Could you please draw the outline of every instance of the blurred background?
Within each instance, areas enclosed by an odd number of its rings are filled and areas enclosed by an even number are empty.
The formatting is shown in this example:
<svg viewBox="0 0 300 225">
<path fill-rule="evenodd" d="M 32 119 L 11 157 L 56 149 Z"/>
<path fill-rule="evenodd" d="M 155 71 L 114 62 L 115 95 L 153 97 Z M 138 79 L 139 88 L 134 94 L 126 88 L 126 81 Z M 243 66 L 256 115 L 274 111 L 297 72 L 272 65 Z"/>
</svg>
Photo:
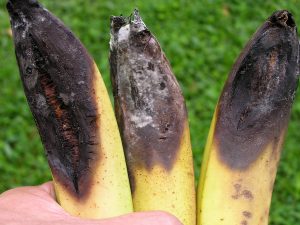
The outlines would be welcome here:
<svg viewBox="0 0 300 225">
<path fill-rule="evenodd" d="M 293 14 L 300 27 L 300 0 L 278 1 L 269 0 L 243 1 L 233 0 L 229 1 L 171 0 L 138 0 L 134 1 L 114 0 L 41 0 L 41 3 L 61 19 L 80 39 L 95 59 L 100 69 L 110 93 L 111 89 L 108 64 L 110 16 L 123 14 L 129 16 L 134 8 L 138 7 L 143 18 L 149 29 L 155 34 L 166 54 L 181 86 L 185 97 L 189 114 L 196 175 L 199 176 L 202 154 L 215 105 L 231 67 L 245 44 L 256 30 L 273 11 L 280 9 L 289 9 Z M 38 133 L 24 95 L 15 58 L 8 15 L 5 8 L 6 0 L 0 0 L 0 193 L 10 188 L 25 185 L 34 185 L 50 180 L 51 176 Z M 300 95 L 298 92 L 294 105 L 273 195 L 270 225 L 292 225 L 299 224 L 300 217 Z"/>
</svg>

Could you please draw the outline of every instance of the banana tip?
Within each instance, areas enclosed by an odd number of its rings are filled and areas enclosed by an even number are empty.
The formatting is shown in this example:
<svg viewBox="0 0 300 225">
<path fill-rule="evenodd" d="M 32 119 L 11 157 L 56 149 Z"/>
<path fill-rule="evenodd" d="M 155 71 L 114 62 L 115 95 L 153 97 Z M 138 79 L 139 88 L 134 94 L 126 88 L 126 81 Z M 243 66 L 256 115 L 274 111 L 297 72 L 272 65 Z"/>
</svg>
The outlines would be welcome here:
<svg viewBox="0 0 300 225">
<path fill-rule="evenodd" d="M 12 14 L 19 12 L 17 11 L 21 11 L 26 8 L 37 8 L 41 6 L 37 0 L 10 0 L 8 1 L 7 2 L 6 7 L 10 15 L 14 15 Z"/>
<path fill-rule="evenodd" d="M 294 28 L 296 25 L 295 21 L 292 14 L 287 10 L 280 10 L 275 12 L 274 12 L 269 19 L 270 22 L 279 24 L 286 27 Z"/>
<path fill-rule="evenodd" d="M 126 19 L 122 16 L 111 16 L 110 21 L 111 19 L 111 28 L 112 32 L 114 32 L 115 33 L 119 31 L 121 27 L 127 24 L 127 23 Z"/>
<path fill-rule="evenodd" d="M 142 22 L 141 15 L 140 17 L 139 10 L 136 8 L 135 7 L 133 14 L 133 20 L 130 22 L 137 23 Z"/>
<path fill-rule="evenodd" d="M 133 29 L 138 31 L 145 30 L 147 29 L 141 17 L 138 9 L 136 7 L 133 12 L 129 17 L 119 16 L 111 16 L 110 20 L 111 22 L 111 30 L 113 33 L 117 33 L 120 29 L 122 27 L 129 24 L 132 25 L 133 25 Z"/>
</svg>

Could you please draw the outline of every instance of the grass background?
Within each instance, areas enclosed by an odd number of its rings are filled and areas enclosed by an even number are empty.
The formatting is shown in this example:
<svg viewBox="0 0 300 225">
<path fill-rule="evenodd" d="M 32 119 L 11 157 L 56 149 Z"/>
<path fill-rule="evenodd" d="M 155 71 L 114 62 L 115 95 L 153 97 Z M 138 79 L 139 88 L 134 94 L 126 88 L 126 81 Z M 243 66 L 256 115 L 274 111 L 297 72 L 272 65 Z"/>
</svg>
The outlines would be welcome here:
<svg viewBox="0 0 300 225">
<path fill-rule="evenodd" d="M 293 13 L 297 23 L 300 24 L 300 4 L 299 0 L 289 1 L 245 1 L 231 0 L 226 2 L 218 0 L 197 1 L 179 0 L 141 0 L 131 1 L 117 0 L 42 0 L 44 5 L 67 24 L 81 40 L 93 56 L 99 66 L 108 88 L 110 89 L 108 58 L 109 26 L 109 15 L 130 15 L 134 7 L 138 7 L 145 22 L 160 42 L 170 62 L 182 88 L 188 107 L 195 164 L 196 175 L 198 176 L 205 142 L 214 108 L 227 75 L 240 51 L 258 27 L 274 11 L 280 9 L 288 9 Z M 5 0 L 0 0 L 0 193 L 10 188 L 22 185 L 33 185 L 52 179 L 50 174 L 41 143 L 25 98 L 20 81 L 11 37 L 9 35 L 9 19 L 5 7 Z M 300 159 L 299 155 L 300 133 L 300 94 L 296 98 L 276 182 L 272 203 L 270 225 L 294 225 L 300 222 Z"/>
</svg>

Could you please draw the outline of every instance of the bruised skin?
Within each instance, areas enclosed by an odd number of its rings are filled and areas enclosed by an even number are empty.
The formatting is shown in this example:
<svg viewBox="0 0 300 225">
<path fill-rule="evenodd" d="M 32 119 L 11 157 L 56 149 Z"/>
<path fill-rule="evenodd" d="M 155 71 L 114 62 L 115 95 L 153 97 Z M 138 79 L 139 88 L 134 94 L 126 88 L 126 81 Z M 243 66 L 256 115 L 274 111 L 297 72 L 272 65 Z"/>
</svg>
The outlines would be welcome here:
<svg viewBox="0 0 300 225">
<path fill-rule="evenodd" d="M 54 178 L 63 185 L 74 196 L 82 199 L 88 194 L 91 176 L 88 172 L 93 166 L 99 155 L 96 150 L 99 144 L 96 139 L 98 135 L 98 113 L 95 95 L 93 91 L 94 67 L 93 61 L 88 54 L 83 46 L 63 24 L 34 0 L 10 0 L 7 5 L 11 18 L 11 23 L 15 42 L 16 54 L 25 93 L 40 134 Z"/>
<path fill-rule="evenodd" d="M 159 165 L 167 170 L 171 170 L 176 159 L 179 150 L 181 138 L 186 122 L 187 115 L 184 100 L 178 84 L 171 70 L 169 63 L 161 49 L 159 44 L 155 38 L 146 27 L 140 18 L 137 11 L 135 11 L 132 20 L 128 21 L 122 17 L 112 17 L 111 22 L 112 29 L 111 52 L 110 59 L 112 83 L 114 87 L 115 107 L 122 138 L 127 159 L 132 187 L 132 191 L 134 191 L 134 179 L 133 172 L 135 167 L 141 167 L 150 171 L 155 165 Z"/>
<path fill-rule="evenodd" d="M 262 26 L 256 33 L 246 47 L 234 66 L 220 98 L 218 108 L 215 135 L 216 142 L 218 143 L 219 154 L 222 161 L 228 166 L 234 169 L 246 169 L 261 155 L 268 144 L 272 143 L 276 146 L 287 125 L 291 108 L 298 83 L 298 63 L 299 45 L 295 23 L 291 14 L 284 10 L 275 12 Z"/>
</svg>

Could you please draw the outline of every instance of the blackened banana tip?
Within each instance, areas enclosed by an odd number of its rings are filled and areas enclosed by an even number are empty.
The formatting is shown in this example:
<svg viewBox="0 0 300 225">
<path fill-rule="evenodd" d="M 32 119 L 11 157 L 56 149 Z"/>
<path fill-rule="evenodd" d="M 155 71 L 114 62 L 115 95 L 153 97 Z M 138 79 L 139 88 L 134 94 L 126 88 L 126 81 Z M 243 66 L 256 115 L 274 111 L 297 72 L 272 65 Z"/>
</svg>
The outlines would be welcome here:
<svg viewBox="0 0 300 225">
<path fill-rule="evenodd" d="M 234 66 L 220 98 L 218 107 L 216 124 L 215 137 L 218 142 L 220 158 L 232 169 L 244 170 L 250 167 L 254 162 L 258 160 L 263 152 L 269 145 L 278 146 L 280 139 L 286 131 L 290 113 L 298 83 L 299 57 L 299 43 L 297 32 L 296 25 L 291 13 L 286 10 L 275 11 L 254 35 L 245 48 Z M 275 148 L 273 154 L 280 154 Z"/>
<path fill-rule="evenodd" d="M 16 14 L 20 11 L 24 11 L 24 9 L 35 8 L 37 8 L 41 6 L 37 0 L 9 0 L 6 5 L 6 7 L 11 17 L 16 16 Z"/>
<path fill-rule="evenodd" d="M 119 31 L 122 26 L 126 25 L 127 21 L 126 20 L 123 16 L 111 16 L 110 20 L 111 22 L 111 30 L 116 33 L 117 32 Z"/>
<path fill-rule="evenodd" d="M 10 15 L 13 13 L 13 3 L 12 5 L 11 1 L 8 1 L 6 5 L 6 7 Z"/>
<path fill-rule="evenodd" d="M 27 5 L 32 5 L 30 6 L 38 4 L 38 1 L 36 0 L 9 0 L 7 1 L 14 5 L 18 5 L 17 4 L 26 6 Z"/>
<path fill-rule="evenodd" d="M 111 16 L 110 20 L 111 22 L 111 28 L 112 32 L 117 33 L 120 29 L 122 27 L 128 24 L 132 24 L 132 23 L 136 25 L 136 29 L 137 27 L 138 29 L 139 25 L 143 25 L 144 27 L 144 24 L 139 13 L 139 11 L 136 7 L 133 12 L 129 17 L 119 16 Z"/>
<path fill-rule="evenodd" d="M 141 17 L 139 13 L 139 10 L 136 8 L 135 7 L 133 14 L 133 22 L 136 23 L 141 22 L 142 21 Z"/>
<path fill-rule="evenodd" d="M 269 21 L 275 24 L 277 24 L 281 25 L 285 27 L 289 27 L 292 28 L 296 27 L 296 24 L 292 14 L 289 11 L 285 10 L 280 10 L 275 12 L 274 12 L 269 19 Z"/>
</svg>

